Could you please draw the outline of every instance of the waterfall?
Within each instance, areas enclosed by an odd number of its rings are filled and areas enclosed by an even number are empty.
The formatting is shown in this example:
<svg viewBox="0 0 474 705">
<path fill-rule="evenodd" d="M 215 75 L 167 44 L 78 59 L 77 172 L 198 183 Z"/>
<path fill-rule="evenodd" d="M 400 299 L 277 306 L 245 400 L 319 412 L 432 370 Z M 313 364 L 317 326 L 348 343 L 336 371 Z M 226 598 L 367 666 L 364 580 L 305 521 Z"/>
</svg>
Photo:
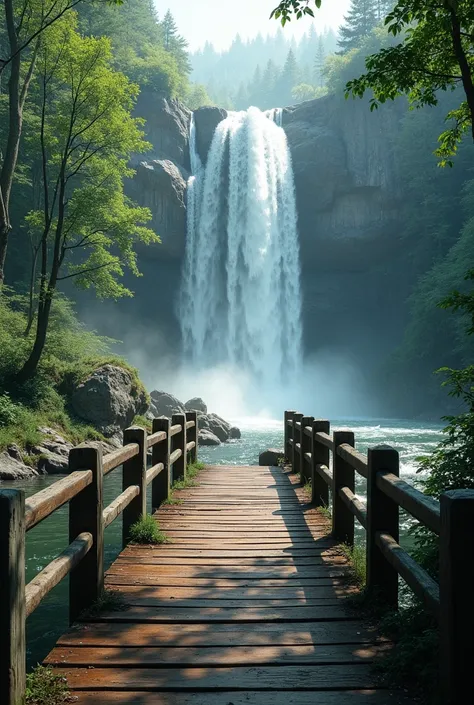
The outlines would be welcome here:
<svg viewBox="0 0 474 705">
<path fill-rule="evenodd" d="M 190 141 L 192 175 L 188 182 L 186 251 L 181 292 L 180 317 L 185 358 L 201 369 L 228 363 L 249 374 L 261 390 L 270 389 L 293 380 L 299 368 L 301 356 L 301 307 L 299 245 L 292 165 L 285 133 L 281 126 L 282 111 L 278 109 L 263 113 L 255 107 L 245 112 L 230 113 L 216 128 L 204 169 L 197 152 L 195 123 L 191 120 Z"/>
</svg>

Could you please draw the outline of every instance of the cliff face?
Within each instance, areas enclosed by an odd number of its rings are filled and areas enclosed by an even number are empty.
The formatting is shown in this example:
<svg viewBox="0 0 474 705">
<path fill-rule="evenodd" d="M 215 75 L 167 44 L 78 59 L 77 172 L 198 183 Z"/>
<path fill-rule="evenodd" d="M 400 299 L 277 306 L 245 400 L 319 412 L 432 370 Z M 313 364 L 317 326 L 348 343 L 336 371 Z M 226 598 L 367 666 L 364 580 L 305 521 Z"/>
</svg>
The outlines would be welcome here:
<svg viewBox="0 0 474 705">
<path fill-rule="evenodd" d="M 404 255 L 399 249 L 397 212 L 400 198 L 400 176 L 397 172 L 392 143 L 398 129 L 399 109 L 388 105 L 371 114 L 367 102 L 330 96 L 284 109 L 283 122 L 292 155 L 298 211 L 303 281 L 305 342 L 307 352 L 317 352 L 324 348 L 347 350 L 349 337 L 354 333 L 354 355 L 371 361 L 384 346 L 389 347 L 398 336 L 404 314 L 405 293 L 400 282 Z M 191 113 L 177 102 L 142 93 L 136 113 L 145 118 L 147 138 L 153 144 L 150 153 L 137 156 L 134 163 L 137 173 L 127 191 L 137 202 L 150 208 L 153 214 L 151 226 L 161 236 L 162 244 L 148 248 L 141 253 L 139 263 L 145 275 L 139 285 L 135 302 L 130 305 L 141 319 L 150 315 L 150 305 L 140 308 L 144 296 L 152 296 L 158 285 L 164 306 L 157 321 L 164 317 L 174 332 L 170 339 L 178 340 L 174 303 L 178 292 L 180 268 L 184 253 L 186 226 L 186 183 L 189 173 L 189 151 L 188 136 Z M 197 148 L 204 163 L 216 128 L 228 113 L 219 108 L 202 108 L 195 112 Z"/>
</svg>

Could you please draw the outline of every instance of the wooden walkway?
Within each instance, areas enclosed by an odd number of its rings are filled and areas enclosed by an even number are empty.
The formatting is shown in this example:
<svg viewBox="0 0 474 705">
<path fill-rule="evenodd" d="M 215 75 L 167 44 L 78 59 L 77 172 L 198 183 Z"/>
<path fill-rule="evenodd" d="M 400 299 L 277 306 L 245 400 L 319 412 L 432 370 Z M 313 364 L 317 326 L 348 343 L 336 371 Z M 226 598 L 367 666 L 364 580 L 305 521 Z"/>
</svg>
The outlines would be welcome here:
<svg viewBox="0 0 474 705">
<path fill-rule="evenodd" d="M 344 578 L 348 567 L 329 536 L 327 522 L 319 512 L 308 505 L 294 477 L 277 468 L 209 466 L 199 477 L 199 486 L 181 492 L 182 504 L 163 507 L 156 516 L 171 542 L 157 547 L 128 546 L 107 572 L 106 585 L 121 592 L 129 606 L 126 611 L 102 613 L 100 617 L 74 627 L 60 639 L 46 661 L 64 674 L 79 705 L 291 705 L 393 705 L 407 701 L 379 686 L 373 672 L 373 659 L 386 648 L 344 603 L 351 590 Z"/>
</svg>

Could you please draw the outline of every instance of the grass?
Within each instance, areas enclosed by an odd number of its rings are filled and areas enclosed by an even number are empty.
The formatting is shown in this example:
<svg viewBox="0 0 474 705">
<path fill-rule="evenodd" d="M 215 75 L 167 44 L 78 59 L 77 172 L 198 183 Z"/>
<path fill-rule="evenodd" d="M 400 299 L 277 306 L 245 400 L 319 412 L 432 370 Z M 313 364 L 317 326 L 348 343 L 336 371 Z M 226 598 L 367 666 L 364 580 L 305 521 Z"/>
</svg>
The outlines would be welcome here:
<svg viewBox="0 0 474 705">
<path fill-rule="evenodd" d="M 101 595 L 90 607 L 83 611 L 81 618 L 89 618 L 98 617 L 101 612 L 125 611 L 129 606 L 126 602 L 123 596 L 119 591 L 111 589 L 104 589 Z"/>
<path fill-rule="evenodd" d="M 152 431 L 152 421 L 146 417 L 144 416 L 138 415 L 134 417 L 134 418 L 131 425 L 134 426 L 138 426 L 142 428 L 145 428 L 150 434 Z"/>
<path fill-rule="evenodd" d="M 173 498 L 173 491 L 186 489 L 198 486 L 196 479 L 199 474 L 205 467 L 204 463 L 197 461 L 194 463 L 188 464 L 186 470 L 186 477 L 175 481 L 172 486 L 169 499 L 164 502 L 165 505 L 175 505 L 182 504 L 184 500 Z"/>
<path fill-rule="evenodd" d="M 341 544 L 338 548 L 344 556 L 348 559 L 350 567 L 350 574 L 349 579 L 360 588 L 364 587 L 366 583 L 366 551 L 364 546 L 359 544 L 352 546 L 348 544 Z"/>
<path fill-rule="evenodd" d="M 157 522 L 151 515 L 147 514 L 142 516 L 139 520 L 130 527 L 130 538 L 133 543 L 145 545 L 153 545 L 167 543 L 169 542 L 164 532 L 161 531 Z"/>
<path fill-rule="evenodd" d="M 58 705 L 72 700 L 66 679 L 62 676 L 55 674 L 51 668 L 42 666 L 37 666 L 26 677 L 26 682 L 25 701 L 26 705 Z"/>
<path fill-rule="evenodd" d="M 318 511 L 322 516 L 328 520 L 332 520 L 332 511 L 330 506 L 328 505 L 318 506 Z"/>
</svg>

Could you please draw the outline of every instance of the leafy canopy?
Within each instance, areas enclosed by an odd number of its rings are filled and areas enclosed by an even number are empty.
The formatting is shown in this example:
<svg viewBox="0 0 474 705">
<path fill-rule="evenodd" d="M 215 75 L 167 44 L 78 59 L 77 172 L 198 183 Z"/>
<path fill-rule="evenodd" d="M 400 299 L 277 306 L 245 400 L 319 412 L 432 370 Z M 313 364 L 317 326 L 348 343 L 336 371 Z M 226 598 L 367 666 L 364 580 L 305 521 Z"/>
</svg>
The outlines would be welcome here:
<svg viewBox="0 0 474 705">
<path fill-rule="evenodd" d="M 347 83 L 346 94 L 362 97 L 369 88 L 373 93 L 370 108 L 375 109 L 382 103 L 402 95 L 407 95 L 412 106 L 436 105 L 438 101 L 437 91 L 454 90 L 459 84 L 464 89 L 465 100 L 447 114 L 447 119 L 452 121 L 452 125 L 440 135 L 438 153 L 442 165 L 452 164 L 452 159 L 463 136 L 470 128 L 474 138 L 474 3 L 470 0 L 399 0 L 385 19 L 386 30 L 400 41 L 393 46 L 381 48 L 378 52 L 366 57 L 366 72 Z M 310 0 L 282 0 L 271 15 L 285 24 L 294 15 L 299 18 L 306 14 L 313 16 Z M 322 0 L 315 0 L 314 5 L 320 8 Z"/>
</svg>

